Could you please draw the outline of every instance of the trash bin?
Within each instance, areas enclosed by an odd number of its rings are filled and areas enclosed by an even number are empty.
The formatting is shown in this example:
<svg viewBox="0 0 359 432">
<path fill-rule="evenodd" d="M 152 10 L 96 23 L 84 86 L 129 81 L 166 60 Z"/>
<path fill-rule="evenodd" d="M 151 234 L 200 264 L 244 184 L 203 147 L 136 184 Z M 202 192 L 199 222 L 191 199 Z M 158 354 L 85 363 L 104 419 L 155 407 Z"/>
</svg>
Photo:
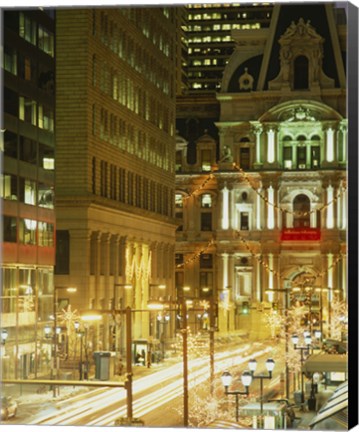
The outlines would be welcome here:
<svg viewBox="0 0 359 432">
<path fill-rule="evenodd" d="M 95 365 L 95 379 L 101 380 L 102 381 L 109 380 L 110 376 L 110 361 L 111 353 L 109 352 L 94 352 L 93 357 L 94 357 Z"/>
<path fill-rule="evenodd" d="M 316 411 L 316 398 L 314 397 L 310 397 L 308 400 L 308 410 L 311 411 Z"/>
<path fill-rule="evenodd" d="M 295 405 L 300 405 L 302 402 L 302 393 L 300 391 L 296 391 L 295 393 L 294 391 L 294 401 Z"/>
</svg>

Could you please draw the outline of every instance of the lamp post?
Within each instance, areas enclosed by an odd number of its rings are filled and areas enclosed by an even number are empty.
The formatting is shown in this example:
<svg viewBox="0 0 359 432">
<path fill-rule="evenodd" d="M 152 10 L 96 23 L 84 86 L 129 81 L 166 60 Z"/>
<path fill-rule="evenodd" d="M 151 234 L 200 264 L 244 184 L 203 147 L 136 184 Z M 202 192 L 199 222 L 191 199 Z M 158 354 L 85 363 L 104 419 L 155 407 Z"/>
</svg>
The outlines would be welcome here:
<svg viewBox="0 0 359 432">
<path fill-rule="evenodd" d="M 239 420 L 239 395 L 244 395 L 248 396 L 249 394 L 249 387 L 252 381 L 252 375 L 249 371 L 245 371 L 242 373 L 241 380 L 243 385 L 245 389 L 244 391 L 230 391 L 228 390 L 230 385 L 231 385 L 233 379 L 231 374 L 227 371 L 226 371 L 222 374 L 221 378 L 225 391 L 225 395 L 234 395 L 236 399 L 236 409 L 235 413 L 237 423 Z"/>
<path fill-rule="evenodd" d="M 301 403 L 303 404 L 305 399 L 304 394 L 304 375 L 303 371 L 304 355 L 304 351 L 309 351 L 312 342 L 311 335 L 307 333 L 306 333 L 304 337 L 305 346 L 297 346 L 298 342 L 299 342 L 299 338 L 296 334 L 292 336 L 292 340 L 293 344 L 295 350 L 300 350 L 301 356 Z"/>
<path fill-rule="evenodd" d="M 128 292 L 131 292 L 133 285 L 130 283 L 114 283 L 113 304 L 113 309 L 124 309 L 126 306 L 126 297 Z M 124 355 L 123 354 L 124 346 L 124 340 L 123 325 L 119 328 L 118 324 L 115 319 L 115 350 L 117 355 L 120 350 L 120 356 Z M 116 290 L 117 287 L 121 288 L 121 297 L 117 296 L 118 289 Z"/>
<path fill-rule="evenodd" d="M 290 289 L 288 288 L 289 289 L 282 288 L 284 289 L 272 289 L 265 291 L 267 292 L 265 293 L 269 295 L 274 292 L 284 293 L 285 295 L 285 308 L 284 306 L 285 314 L 285 349 L 286 357 L 285 366 L 286 388 L 286 398 L 289 399 L 290 388 L 289 377 L 288 356 L 288 337 L 289 327 L 288 320 L 289 298 L 289 293 Z"/>
<path fill-rule="evenodd" d="M 270 359 L 267 359 L 265 364 L 268 372 L 268 375 L 261 374 L 257 375 L 253 375 L 257 367 L 257 362 L 255 359 L 251 359 L 248 364 L 251 373 L 252 379 L 259 379 L 260 381 L 260 416 L 262 421 L 263 413 L 263 380 L 268 379 L 272 379 L 272 373 L 275 365 L 275 361 L 273 359 L 269 358 Z"/>
</svg>

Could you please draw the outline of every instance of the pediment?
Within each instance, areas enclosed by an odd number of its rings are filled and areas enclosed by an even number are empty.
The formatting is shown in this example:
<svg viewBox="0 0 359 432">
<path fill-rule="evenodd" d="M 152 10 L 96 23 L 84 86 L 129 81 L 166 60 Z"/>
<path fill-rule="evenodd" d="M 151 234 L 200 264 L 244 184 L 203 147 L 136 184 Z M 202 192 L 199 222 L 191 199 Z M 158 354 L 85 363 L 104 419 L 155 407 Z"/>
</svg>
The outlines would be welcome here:
<svg viewBox="0 0 359 432">
<path fill-rule="evenodd" d="M 260 117 L 259 122 L 282 122 L 295 123 L 304 122 L 329 121 L 337 121 L 342 120 L 342 116 L 332 108 L 320 102 L 304 100 L 298 100 L 294 101 L 290 101 L 277 105 L 273 107 Z"/>
</svg>

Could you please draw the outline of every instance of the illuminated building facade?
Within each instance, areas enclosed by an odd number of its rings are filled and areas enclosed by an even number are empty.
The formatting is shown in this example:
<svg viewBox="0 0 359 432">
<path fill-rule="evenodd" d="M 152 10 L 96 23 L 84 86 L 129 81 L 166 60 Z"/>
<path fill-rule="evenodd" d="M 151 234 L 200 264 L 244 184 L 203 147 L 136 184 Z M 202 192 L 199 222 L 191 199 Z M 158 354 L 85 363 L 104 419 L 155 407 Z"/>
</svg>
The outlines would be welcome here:
<svg viewBox="0 0 359 432">
<path fill-rule="evenodd" d="M 177 129 L 181 130 L 181 135 L 189 142 L 188 151 L 188 160 L 191 164 L 196 161 L 195 141 L 207 131 L 213 138 L 218 139 L 218 130 L 213 124 L 219 120 L 220 110 L 220 105 L 215 93 L 220 91 L 223 73 L 225 67 L 237 44 L 232 36 L 232 31 L 237 30 L 247 31 L 269 27 L 273 6 L 269 3 L 245 4 L 240 5 L 235 3 L 214 4 L 192 4 L 186 5 L 182 21 L 182 49 L 181 53 L 182 63 L 182 75 L 181 86 L 177 87 L 176 115 Z"/>
<path fill-rule="evenodd" d="M 58 9 L 57 16 L 57 111 L 56 122 L 57 134 L 56 187 L 57 243 L 56 286 L 76 286 L 78 292 L 71 300 L 72 308 L 78 311 L 124 309 L 127 305 L 138 310 L 147 309 L 147 302 L 153 297 L 171 300 L 174 293 L 172 258 L 175 246 L 174 201 L 175 174 L 174 170 L 175 74 L 175 10 L 167 8 Z M 120 328 L 124 336 L 124 325 L 112 320 L 97 327 L 97 333 L 90 336 L 93 349 L 118 350 L 116 332 Z M 158 338 L 148 313 L 138 313 L 134 319 L 134 338 Z M 159 285 L 167 285 L 163 291 L 157 293 Z"/>
<path fill-rule="evenodd" d="M 346 298 L 347 287 L 346 246 L 347 212 L 346 183 L 347 141 L 346 85 L 345 57 L 346 53 L 346 26 L 339 21 L 332 5 L 277 5 L 273 8 L 271 27 L 251 30 L 234 30 L 231 35 L 236 42 L 236 49 L 224 70 L 221 91 L 216 95 L 220 105 L 220 117 L 216 125 L 219 131 L 219 140 L 208 132 L 196 141 L 196 163 L 188 164 L 188 142 L 178 127 L 176 167 L 177 171 L 176 216 L 182 223 L 177 232 L 176 257 L 176 289 L 191 298 L 213 298 L 218 304 L 218 326 L 220 331 L 247 329 L 255 337 L 263 335 L 263 326 L 259 325 L 262 309 L 278 304 L 281 308 L 285 307 L 285 294 L 276 291 L 302 287 L 310 281 L 312 308 L 320 311 L 328 333 L 332 303 Z M 201 250 L 201 259 L 192 259 Z"/>
<path fill-rule="evenodd" d="M 47 362 L 51 356 L 51 351 L 41 335 L 43 327 L 52 311 L 53 285 L 53 271 L 55 260 L 55 221 L 53 191 L 54 187 L 54 26 L 54 14 L 52 10 L 43 11 L 35 10 L 3 10 L 3 119 L 1 135 L 1 151 L 2 161 L 0 189 L 2 214 L 1 263 L 1 319 L 2 335 L 8 335 L 1 349 L 1 362 L 3 378 L 31 378 L 47 372 Z"/>
<path fill-rule="evenodd" d="M 272 6 L 268 3 L 260 4 L 245 4 L 241 5 L 234 3 L 213 4 L 190 4 L 186 6 L 187 20 L 185 35 L 187 46 L 187 63 L 184 68 L 187 72 L 188 86 L 188 94 L 212 93 L 220 90 L 223 71 L 235 48 L 235 42 L 232 37 L 232 30 L 251 30 L 269 27 Z"/>
</svg>

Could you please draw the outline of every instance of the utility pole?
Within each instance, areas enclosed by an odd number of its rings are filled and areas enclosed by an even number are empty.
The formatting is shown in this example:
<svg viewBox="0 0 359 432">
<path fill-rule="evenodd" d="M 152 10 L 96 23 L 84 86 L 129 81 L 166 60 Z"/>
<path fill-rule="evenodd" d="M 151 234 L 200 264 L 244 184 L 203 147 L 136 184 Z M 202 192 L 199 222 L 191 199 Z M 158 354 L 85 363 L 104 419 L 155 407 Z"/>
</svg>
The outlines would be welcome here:
<svg viewBox="0 0 359 432">
<path fill-rule="evenodd" d="M 125 312 L 126 314 L 126 374 L 126 378 L 125 387 L 127 391 L 127 415 L 129 421 L 133 418 L 133 409 L 132 380 L 132 337 L 132 324 L 131 309 L 128 305 Z"/>
<path fill-rule="evenodd" d="M 188 335 L 187 328 L 187 312 L 186 301 L 183 296 L 182 303 L 182 321 L 183 325 L 182 329 L 183 345 L 183 388 L 184 402 L 183 400 L 184 408 L 184 417 L 183 421 L 184 423 L 184 427 L 188 427 L 188 350 L 187 339 Z"/>
<path fill-rule="evenodd" d="M 213 395 L 214 389 L 214 336 L 215 328 L 214 303 L 213 296 L 212 296 L 210 304 L 210 322 L 209 335 L 210 367 L 210 391 L 211 395 Z"/>
</svg>

